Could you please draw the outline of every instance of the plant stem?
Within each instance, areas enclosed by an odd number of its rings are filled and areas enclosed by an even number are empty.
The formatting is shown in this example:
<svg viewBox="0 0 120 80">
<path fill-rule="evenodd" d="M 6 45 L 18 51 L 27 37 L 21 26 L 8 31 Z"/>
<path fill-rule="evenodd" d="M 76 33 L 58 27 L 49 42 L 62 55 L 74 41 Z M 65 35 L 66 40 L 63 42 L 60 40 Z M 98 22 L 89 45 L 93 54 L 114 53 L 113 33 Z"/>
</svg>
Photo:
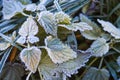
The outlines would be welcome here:
<svg viewBox="0 0 120 80">
<path fill-rule="evenodd" d="M 97 57 L 93 59 L 93 60 L 84 71 L 80 76 L 79 79 L 80 80 L 87 71 L 91 66 L 98 58 Z"/>
<path fill-rule="evenodd" d="M 102 57 L 99 65 L 98 69 L 101 69 L 104 58 L 105 57 Z"/>
<path fill-rule="evenodd" d="M 112 47 L 112 49 L 119 53 L 120 53 L 120 50 L 119 50 L 114 47 Z"/>
</svg>

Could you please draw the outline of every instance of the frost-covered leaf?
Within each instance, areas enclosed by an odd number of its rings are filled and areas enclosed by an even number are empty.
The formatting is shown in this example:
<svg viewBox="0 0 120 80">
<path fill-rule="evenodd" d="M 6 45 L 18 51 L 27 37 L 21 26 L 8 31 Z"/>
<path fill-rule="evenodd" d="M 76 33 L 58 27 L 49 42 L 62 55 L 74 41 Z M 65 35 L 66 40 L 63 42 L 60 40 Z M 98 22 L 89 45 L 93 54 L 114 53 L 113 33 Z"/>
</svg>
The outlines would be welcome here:
<svg viewBox="0 0 120 80">
<path fill-rule="evenodd" d="M 37 69 L 39 62 L 41 58 L 41 50 L 34 46 L 33 46 L 29 48 L 24 48 L 20 53 L 20 57 L 23 62 L 24 62 L 26 66 L 31 72 L 35 73 Z"/>
<path fill-rule="evenodd" d="M 77 58 L 70 60 L 61 64 L 60 64 L 58 68 L 59 72 L 62 72 L 66 75 L 70 77 L 72 76 L 70 75 L 76 74 L 78 72 L 78 68 L 79 69 L 84 66 L 85 66 L 85 64 L 89 59 L 91 57 L 91 53 L 89 52 L 85 52 L 83 53 L 82 51 L 82 54 L 79 50 L 77 52 L 78 54 Z"/>
<path fill-rule="evenodd" d="M 94 67 L 91 67 L 86 73 L 83 78 L 82 80 L 109 80 L 110 75 L 107 69 L 98 69 Z"/>
<path fill-rule="evenodd" d="M 118 29 L 111 23 L 107 21 L 99 20 L 98 18 L 98 21 L 102 26 L 104 30 L 108 32 L 116 39 L 120 39 L 120 29 Z"/>
<path fill-rule="evenodd" d="M 60 74 L 57 70 L 58 65 L 54 64 L 48 55 L 47 55 L 43 58 L 42 58 L 38 67 L 39 74 L 42 74 L 45 80 L 58 80 L 62 80 L 62 78 L 60 75 Z M 60 79 L 60 78 L 61 78 L 61 79 Z"/>
<path fill-rule="evenodd" d="M 89 30 L 93 30 L 93 28 L 91 26 L 84 22 L 81 22 L 75 25 L 76 27 L 77 25 L 77 29 L 83 32 L 84 31 Z"/>
<path fill-rule="evenodd" d="M 22 78 L 24 74 L 24 69 L 22 65 L 17 63 L 11 64 L 12 63 L 7 63 L 3 69 L 1 74 L 0 75 L 0 80 L 22 80 Z"/>
<path fill-rule="evenodd" d="M 33 44 L 34 43 L 39 41 L 39 38 L 35 36 L 28 36 L 28 41 Z"/>
<path fill-rule="evenodd" d="M 57 35 L 57 23 L 56 23 L 54 14 L 48 11 L 43 11 L 37 16 L 39 17 L 38 20 L 40 24 L 44 29 L 46 32 L 47 33 L 54 35 L 54 36 Z"/>
<path fill-rule="evenodd" d="M 93 52 L 93 56 L 100 57 L 106 54 L 109 50 L 109 44 L 105 42 L 107 41 L 103 38 L 98 38 L 97 40 L 92 43 L 91 48 Z"/>
<path fill-rule="evenodd" d="M 24 44 L 26 41 L 26 37 L 24 36 L 22 36 L 18 38 L 16 42 L 22 44 Z"/>
<path fill-rule="evenodd" d="M 30 4 L 26 5 L 25 10 L 34 12 L 35 11 L 37 6 L 35 5 L 37 4 L 32 3 L 34 4 Z"/>
<path fill-rule="evenodd" d="M 9 19 L 15 15 L 16 13 L 21 12 L 22 12 L 24 8 L 24 4 L 23 6 L 22 3 L 16 0 L 3 0 L 3 9 L 2 10 L 4 19 Z"/>
<path fill-rule="evenodd" d="M 40 74 L 42 74 L 45 80 L 64 80 L 59 78 L 63 78 L 61 76 L 61 74 L 63 74 L 70 77 L 71 75 L 77 73 L 77 70 L 81 68 L 81 67 L 85 65 L 85 64 L 88 60 L 89 59 L 91 54 L 89 52 L 85 53 L 80 53 L 82 52 L 77 51 L 78 55 L 77 58 L 70 60 L 61 64 L 54 64 L 53 62 L 47 54 L 41 61 L 38 68 Z"/>
<path fill-rule="evenodd" d="M 77 53 L 74 51 L 68 46 L 64 44 L 57 38 L 53 38 L 52 36 L 48 36 L 45 40 L 46 49 L 48 53 L 48 54 L 54 63 L 62 63 L 67 61 L 71 59 L 73 59 L 77 57 Z"/>
<path fill-rule="evenodd" d="M 38 10 L 42 11 L 45 11 L 46 9 L 45 5 L 44 5 L 40 3 L 39 5 L 38 3 L 36 10 L 40 11 Z"/>
<path fill-rule="evenodd" d="M 38 27 L 36 23 L 32 17 L 31 16 L 28 18 L 27 19 L 22 25 L 18 33 L 20 34 L 18 35 L 25 36 L 36 35 L 38 32 Z"/>
<path fill-rule="evenodd" d="M 81 21 L 86 23 L 92 27 L 94 29 L 90 30 L 87 30 L 80 33 L 86 38 L 91 40 L 95 40 L 100 37 L 100 36 L 102 32 L 98 25 L 97 24 L 93 22 L 85 16 L 81 14 L 80 17 Z"/>
<path fill-rule="evenodd" d="M 8 42 L 0 42 L 0 50 L 5 50 L 9 47 L 10 47 L 11 44 Z"/>
<path fill-rule="evenodd" d="M 117 59 L 117 62 L 120 67 L 120 55 Z"/>
<path fill-rule="evenodd" d="M 109 41 L 110 40 L 112 36 L 108 33 L 102 33 L 101 36 L 103 38 L 107 41 Z"/>
<path fill-rule="evenodd" d="M 22 44 L 24 44 L 26 41 L 27 39 L 30 43 L 34 43 L 39 41 L 39 38 L 35 36 L 38 32 L 38 27 L 36 23 L 31 16 L 23 23 L 23 24 L 20 29 L 18 33 L 19 33 L 20 37 L 21 38 L 17 38 L 19 39 L 15 42 Z"/>
<path fill-rule="evenodd" d="M 59 25 L 59 26 L 67 28 L 68 30 L 77 31 L 78 30 L 82 32 L 88 30 L 92 30 L 92 27 L 87 24 L 88 23 L 82 22 L 78 22 L 80 23 L 73 23 L 69 25 Z"/>
<path fill-rule="evenodd" d="M 69 15 L 66 14 L 62 11 L 58 12 L 55 13 L 55 18 L 58 24 L 70 24 L 71 23 L 71 19 Z"/>
</svg>

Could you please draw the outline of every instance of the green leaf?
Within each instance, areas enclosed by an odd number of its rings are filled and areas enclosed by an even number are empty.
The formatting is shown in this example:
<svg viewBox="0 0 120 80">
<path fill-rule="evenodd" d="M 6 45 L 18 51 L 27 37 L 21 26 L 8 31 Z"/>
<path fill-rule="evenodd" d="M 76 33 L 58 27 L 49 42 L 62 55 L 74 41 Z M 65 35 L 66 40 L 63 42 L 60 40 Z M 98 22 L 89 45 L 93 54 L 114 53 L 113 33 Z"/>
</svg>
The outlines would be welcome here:
<svg viewBox="0 0 120 80">
<path fill-rule="evenodd" d="M 22 76 L 24 75 L 24 69 L 22 65 L 17 63 L 11 64 L 12 63 L 7 63 L 3 69 L 2 73 L 0 75 L 0 80 L 22 80 Z"/>
<path fill-rule="evenodd" d="M 98 21 L 102 26 L 104 30 L 105 31 L 106 31 L 112 35 L 115 39 L 120 39 L 120 29 L 116 28 L 113 24 L 107 21 L 99 20 L 98 18 Z"/>
<path fill-rule="evenodd" d="M 45 40 L 46 49 L 48 53 L 48 54 L 54 63 L 62 63 L 68 61 L 68 60 L 76 58 L 77 56 L 76 52 L 74 51 L 68 46 L 64 44 L 57 38 L 53 38 L 52 36 L 48 36 Z"/>
<path fill-rule="evenodd" d="M 35 73 L 37 69 L 39 62 L 41 58 L 41 50 L 34 46 L 33 46 L 29 48 L 24 48 L 20 53 L 20 57 L 23 62 L 24 62 L 26 66 L 31 72 Z"/>
<path fill-rule="evenodd" d="M 42 27 L 43 27 L 46 32 L 47 33 L 51 34 L 55 36 L 57 35 L 57 25 L 54 14 L 48 11 L 42 11 L 42 13 L 41 11 L 39 15 L 38 13 L 38 18 L 39 16 L 38 21 Z"/>
<path fill-rule="evenodd" d="M 109 80 L 110 75 L 107 69 L 98 69 L 94 67 L 91 67 L 86 73 L 83 78 L 82 80 Z"/>
<path fill-rule="evenodd" d="M 82 22 L 85 22 L 93 28 L 92 30 L 87 30 L 80 33 L 86 38 L 91 40 L 95 40 L 100 37 L 102 32 L 98 25 L 97 24 L 93 22 L 85 16 L 81 14 L 80 17 L 80 18 Z"/>
<path fill-rule="evenodd" d="M 100 57 L 106 54 L 109 50 L 109 44 L 105 42 L 107 41 L 103 38 L 98 38 L 97 40 L 92 43 L 91 47 L 90 47 L 93 52 L 93 56 Z"/>
<path fill-rule="evenodd" d="M 4 19 L 9 19 L 15 15 L 16 13 L 21 12 L 22 12 L 24 7 L 21 3 L 22 2 L 20 2 L 16 0 L 3 0 L 3 9 L 2 10 Z"/>
<path fill-rule="evenodd" d="M 58 80 L 63 77 L 60 75 L 63 74 L 70 77 L 71 75 L 77 73 L 77 70 L 84 66 L 86 62 L 87 62 L 90 57 L 91 54 L 89 52 L 81 53 L 80 51 L 76 51 L 78 52 L 78 54 L 77 58 L 70 60 L 61 64 L 54 64 L 53 62 L 47 54 L 44 58 L 43 57 L 39 65 L 38 69 L 40 74 L 42 74 L 45 80 Z M 63 80 L 62 78 L 61 80 Z"/>
<path fill-rule="evenodd" d="M 60 12 L 56 12 L 55 14 L 55 18 L 58 24 L 70 24 L 71 23 L 71 19 L 70 16 L 61 11 Z"/>
</svg>

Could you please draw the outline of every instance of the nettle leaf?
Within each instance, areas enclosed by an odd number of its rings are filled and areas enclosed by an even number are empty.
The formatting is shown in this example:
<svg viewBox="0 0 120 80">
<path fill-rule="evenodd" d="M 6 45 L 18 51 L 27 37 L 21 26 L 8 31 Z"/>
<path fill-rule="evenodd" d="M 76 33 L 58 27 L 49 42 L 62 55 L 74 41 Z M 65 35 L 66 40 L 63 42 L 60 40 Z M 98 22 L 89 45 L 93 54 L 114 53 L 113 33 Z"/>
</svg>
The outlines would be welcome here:
<svg viewBox="0 0 120 80">
<path fill-rule="evenodd" d="M 79 51 L 77 51 L 78 55 L 77 58 L 70 60 L 61 64 L 54 64 L 53 62 L 48 55 L 43 58 L 42 59 L 39 65 L 38 69 L 40 74 L 42 74 L 45 80 L 64 80 L 59 78 L 62 78 L 61 74 L 65 75 L 70 77 L 71 75 L 77 73 L 77 70 L 86 65 L 84 64 L 87 62 L 91 55 L 89 52 L 82 53 Z"/>
<path fill-rule="evenodd" d="M 22 65 L 17 63 L 11 64 L 12 63 L 7 63 L 4 67 L 0 75 L 0 80 L 22 80 L 22 78 L 24 74 L 24 69 Z"/>
<path fill-rule="evenodd" d="M 78 73 L 78 69 L 79 69 L 84 66 L 85 66 L 85 64 L 89 59 L 91 57 L 91 53 L 89 52 L 84 52 L 80 53 L 82 52 L 78 50 L 77 52 L 78 54 L 77 58 L 70 60 L 61 64 L 60 64 L 58 68 L 59 72 L 62 72 L 66 75 L 70 77 L 71 77 L 71 75 Z"/>
<path fill-rule="evenodd" d="M 43 56 L 38 67 L 39 74 L 42 74 L 45 80 L 60 80 L 58 79 L 62 80 L 62 77 L 61 77 L 59 72 L 57 70 L 58 65 L 54 64 L 48 55 L 46 55 L 43 59 Z"/>
<path fill-rule="evenodd" d="M 62 11 L 58 12 L 55 13 L 55 18 L 58 24 L 70 24 L 71 23 L 71 19 L 69 15 L 66 14 Z"/>
<path fill-rule="evenodd" d="M 67 61 L 71 59 L 73 59 L 77 57 L 77 53 L 74 51 L 68 46 L 64 44 L 57 38 L 53 38 L 52 36 L 48 36 L 45 40 L 46 49 L 48 53 L 48 54 L 54 63 L 62 63 Z"/>
<path fill-rule="evenodd" d="M 47 33 L 54 35 L 54 36 L 57 35 L 57 25 L 54 14 L 48 11 L 44 11 L 40 12 L 41 13 L 37 16 L 39 17 L 38 20 L 40 24 L 44 29 L 46 32 Z"/>
<path fill-rule="evenodd" d="M 37 69 L 39 62 L 41 58 L 41 50 L 34 46 L 33 46 L 29 48 L 24 48 L 20 53 L 20 57 L 23 62 L 24 62 L 26 66 L 31 72 L 35 73 Z"/>
<path fill-rule="evenodd" d="M 109 33 L 116 39 L 120 39 L 120 29 L 116 28 L 113 24 L 107 21 L 99 20 L 98 18 L 98 22 L 102 25 L 103 29 Z"/>
<path fill-rule="evenodd" d="M 22 12 L 25 6 L 23 5 L 22 4 L 22 3 L 16 0 L 3 0 L 3 9 L 2 10 L 4 19 L 9 19 L 15 15 L 16 13 L 21 12 Z"/>
<path fill-rule="evenodd" d="M 86 38 L 91 40 L 95 40 L 100 37 L 102 32 L 98 25 L 97 24 L 93 22 L 85 16 L 81 14 L 80 17 L 81 21 L 86 23 L 92 27 L 94 29 L 91 30 L 87 30 L 80 33 Z"/>
<path fill-rule="evenodd" d="M 91 47 L 90 47 L 93 52 L 93 56 L 100 57 L 106 54 L 109 50 L 109 44 L 105 42 L 107 41 L 103 38 L 98 38 L 97 40 L 92 43 Z"/>
<path fill-rule="evenodd" d="M 117 63 L 120 67 L 120 55 L 117 59 Z"/>
<path fill-rule="evenodd" d="M 78 22 L 80 23 L 73 23 L 69 25 L 59 25 L 59 26 L 67 28 L 68 30 L 77 31 L 78 30 L 83 32 L 84 31 L 88 30 L 92 30 L 92 27 L 87 24 L 88 23 L 82 22 Z"/>
<path fill-rule="evenodd" d="M 98 69 L 94 67 L 91 67 L 86 73 L 83 78 L 82 80 L 109 80 L 110 75 L 108 70 L 106 69 Z"/>
<path fill-rule="evenodd" d="M 28 19 L 27 17 L 27 19 L 22 25 L 19 31 L 19 35 L 23 36 L 36 35 L 38 32 L 38 27 L 36 23 L 32 17 L 31 15 Z"/>
<path fill-rule="evenodd" d="M 27 19 L 22 25 L 18 33 L 19 33 L 20 37 L 21 38 L 17 38 L 19 39 L 15 42 L 22 44 L 24 44 L 26 41 L 27 39 L 30 43 L 34 43 L 39 41 L 39 38 L 34 36 L 38 33 L 38 27 L 36 23 L 32 17 L 31 16 L 28 18 Z"/>
</svg>

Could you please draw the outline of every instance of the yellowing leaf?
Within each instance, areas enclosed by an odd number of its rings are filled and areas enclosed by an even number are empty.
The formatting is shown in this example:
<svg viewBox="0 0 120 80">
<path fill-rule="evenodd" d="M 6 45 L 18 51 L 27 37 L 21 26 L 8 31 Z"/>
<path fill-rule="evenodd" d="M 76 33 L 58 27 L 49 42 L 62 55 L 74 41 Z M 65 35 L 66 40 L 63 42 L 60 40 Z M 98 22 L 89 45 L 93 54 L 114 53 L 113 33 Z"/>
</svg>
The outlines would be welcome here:
<svg viewBox="0 0 120 80">
<path fill-rule="evenodd" d="M 70 16 L 61 11 L 60 12 L 56 12 L 55 14 L 55 18 L 58 24 L 70 24 L 71 23 L 71 19 Z"/>
<path fill-rule="evenodd" d="M 103 38 L 98 38 L 97 40 L 92 43 L 91 48 L 93 52 L 93 56 L 100 57 L 106 54 L 109 50 L 109 44 L 105 42 L 107 41 Z"/>
<path fill-rule="evenodd" d="M 40 24 L 44 29 L 46 32 L 47 33 L 54 35 L 54 36 L 57 35 L 57 24 L 55 20 L 54 14 L 48 11 L 42 11 L 39 15 L 38 13 L 38 18 L 39 16 L 38 20 Z"/>
<path fill-rule="evenodd" d="M 3 0 L 3 11 L 2 9 L 4 19 L 9 19 L 15 15 L 16 13 L 21 12 L 22 12 L 24 8 L 24 4 L 23 6 L 19 1 L 15 0 Z"/>
<path fill-rule="evenodd" d="M 52 36 L 48 36 L 45 40 L 46 49 L 48 53 L 48 54 L 54 63 L 62 63 L 67 61 L 71 59 L 73 59 L 77 57 L 77 53 L 73 51 L 70 47 L 64 44 L 57 38 L 52 38 Z"/>
<path fill-rule="evenodd" d="M 116 39 L 120 39 L 120 29 L 118 29 L 111 23 L 107 21 L 99 20 L 98 18 L 98 21 L 102 26 L 104 30 L 108 32 Z"/>
<path fill-rule="evenodd" d="M 20 57 L 23 62 L 24 62 L 26 66 L 31 72 L 35 73 L 36 71 L 41 58 L 41 50 L 34 46 L 33 46 L 29 48 L 24 48 L 20 53 Z"/>
</svg>

